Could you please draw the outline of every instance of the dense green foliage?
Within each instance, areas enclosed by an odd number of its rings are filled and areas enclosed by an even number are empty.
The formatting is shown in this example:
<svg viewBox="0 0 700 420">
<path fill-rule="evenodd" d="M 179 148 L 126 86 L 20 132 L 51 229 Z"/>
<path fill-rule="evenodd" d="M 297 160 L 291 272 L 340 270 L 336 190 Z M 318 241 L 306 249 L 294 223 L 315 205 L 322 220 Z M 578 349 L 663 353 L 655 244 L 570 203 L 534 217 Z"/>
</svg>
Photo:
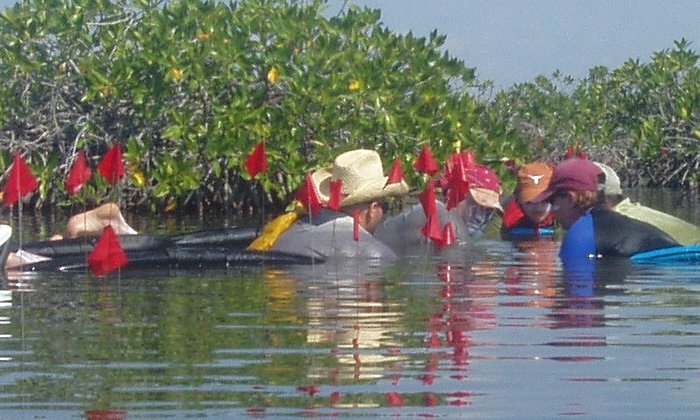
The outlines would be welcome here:
<svg viewBox="0 0 700 420">
<path fill-rule="evenodd" d="M 490 117 L 498 128 L 503 121 L 509 136 L 523 139 L 530 145 L 527 156 L 548 159 L 582 151 L 590 157 L 608 163 L 625 177 L 630 184 L 661 185 L 676 187 L 697 187 L 700 180 L 700 77 L 699 56 L 684 39 L 675 43 L 674 49 L 654 53 L 649 63 L 642 63 L 638 60 L 629 60 L 619 68 L 612 70 L 602 67 L 590 69 L 588 77 L 576 83 L 572 78 L 556 73 L 550 78 L 540 77 L 533 82 L 520 84 L 498 94 L 490 104 Z"/>
<path fill-rule="evenodd" d="M 0 170 L 6 171 L 12 155 L 20 150 L 42 181 L 41 193 L 34 197 L 34 207 L 70 203 L 63 184 L 77 151 L 85 148 L 93 166 L 113 143 L 122 144 L 129 176 L 121 187 L 119 199 L 133 207 L 142 205 L 155 211 L 174 208 L 228 206 L 244 214 L 264 201 L 281 208 L 295 191 L 305 173 L 327 164 L 340 152 L 359 147 L 378 149 L 388 165 L 399 155 L 407 169 L 423 145 L 428 143 L 441 161 L 457 148 L 476 150 L 478 158 L 491 163 L 504 159 L 560 158 L 569 147 L 580 147 L 593 158 L 609 161 L 632 181 L 681 186 L 698 186 L 700 78 L 696 55 L 683 40 L 672 50 L 655 53 L 650 64 L 630 61 L 618 69 L 595 68 L 580 83 L 558 74 L 517 85 L 490 98 L 485 95 L 489 83 L 476 80 L 473 69 L 443 51 L 444 37 L 436 31 L 424 38 L 393 33 L 382 25 L 379 10 L 349 8 L 333 18 L 323 16 L 325 0 L 244 0 L 228 3 L 200 0 L 26 0 L 6 10 L 0 19 Z M 242 167 L 246 158 L 257 142 L 265 140 L 270 166 L 269 172 L 252 181 Z M 93 181 L 80 199 L 101 200 L 109 192 L 104 182 Z M 425 180 L 411 172 L 409 182 L 418 186 Z"/>
<path fill-rule="evenodd" d="M 408 164 L 426 142 L 438 156 L 447 156 L 455 141 L 487 151 L 488 136 L 474 128 L 479 106 L 466 90 L 475 84 L 474 71 L 439 50 L 445 39 L 434 31 L 428 39 L 396 35 L 381 25 L 379 11 L 353 9 L 331 20 L 322 15 L 323 0 L 308 2 L 246 0 L 228 5 L 213 1 L 33 0 L 6 10 L 0 31 L 1 115 L 4 163 L 10 152 L 19 149 L 29 154 L 32 165 L 43 174 L 43 199 L 60 192 L 72 157 L 79 148 L 86 148 L 95 162 L 113 142 L 122 142 L 131 176 L 123 192 L 132 203 L 150 202 L 155 210 L 173 203 L 231 204 L 240 208 L 260 203 L 252 194 L 261 183 L 273 203 L 285 203 L 306 172 L 327 164 L 337 153 L 360 146 L 378 149 L 389 163 L 398 155 Z M 242 165 L 250 150 L 264 139 L 270 162 L 270 173 L 251 183 Z"/>
</svg>

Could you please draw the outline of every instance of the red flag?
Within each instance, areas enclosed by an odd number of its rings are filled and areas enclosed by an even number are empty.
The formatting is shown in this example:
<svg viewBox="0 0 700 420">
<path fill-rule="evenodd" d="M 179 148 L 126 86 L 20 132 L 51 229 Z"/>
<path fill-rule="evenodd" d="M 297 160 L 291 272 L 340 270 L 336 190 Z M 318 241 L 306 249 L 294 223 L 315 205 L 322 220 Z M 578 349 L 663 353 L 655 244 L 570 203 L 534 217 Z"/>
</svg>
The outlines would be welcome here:
<svg viewBox="0 0 700 420">
<path fill-rule="evenodd" d="M 455 237 L 453 228 L 451 222 L 447 222 L 444 226 L 442 234 L 442 242 L 438 245 L 442 248 L 454 245 L 455 241 Z"/>
<path fill-rule="evenodd" d="M 120 146 L 116 143 L 107 153 L 98 166 L 98 170 L 103 177 L 107 180 L 107 182 L 113 185 L 117 183 L 125 174 Z"/>
<path fill-rule="evenodd" d="M 298 386 L 297 389 L 302 392 L 307 393 L 311 396 L 313 396 L 318 393 L 320 392 L 320 387 L 316 385 L 309 385 L 307 386 Z"/>
<path fill-rule="evenodd" d="M 566 156 L 565 154 L 566 159 L 572 158 L 573 157 L 575 152 L 574 153 L 574 149 L 572 146 L 568 146 L 566 152 Z"/>
<path fill-rule="evenodd" d="M 333 209 L 331 210 L 337 211 L 341 208 L 340 204 L 342 200 L 342 178 L 334 181 L 330 181 L 330 195 L 329 200 L 327 204 L 328 208 Z"/>
<path fill-rule="evenodd" d="M 93 409 L 86 411 L 86 415 L 88 420 L 123 420 L 127 418 L 127 410 L 117 409 Z"/>
<path fill-rule="evenodd" d="M 507 228 L 513 228 L 524 220 L 525 220 L 526 216 L 521 206 L 517 202 L 516 200 L 511 200 L 508 205 L 503 215 L 503 225 Z"/>
<path fill-rule="evenodd" d="M 14 156 L 14 163 L 8 179 L 4 187 L 3 200 L 6 206 L 11 206 L 18 201 L 24 196 L 34 191 L 39 187 L 39 183 L 28 166 L 18 153 Z"/>
<path fill-rule="evenodd" d="M 422 205 L 425 214 L 427 218 L 435 215 L 437 211 L 436 204 L 436 197 L 433 183 L 432 182 L 427 185 L 425 190 L 419 194 L 419 199 Z"/>
<path fill-rule="evenodd" d="M 263 141 L 260 141 L 256 146 L 253 151 L 248 158 L 245 163 L 245 167 L 247 171 L 251 178 L 255 178 L 257 174 L 262 172 L 266 172 L 268 168 L 268 164 Z"/>
<path fill-rule="evenodd" d="M 393 392 L 389 392 L 386 394 L 388 405 L 395 407 L 399 407 L 404 405 L 404 398 L 400 393 L 392 391 Z"/>
<path fill-rule="evenodd" d="M 72 195 L 77 193 L 90 178 L 92 175 L 92 171 L 88 165 L 85 155 L 85 151 L 81 150 L 71 168 L 71 170 L 65 184 L 67 192 Z"/>
<path fill-rule="evenodd" d="M 88 257 L 88 263 L 95 276 L 103 276 L 108 273 L 125 266 L 128 262 L 128 259 L 120 244 L 119 240 L 111 225 L 107 225 L 104 229 L 103 233 L 93 250 Z"/>
<path fill-rule="evenodd" d="M 403 175 L 401 158 L 397 157 L 394 162 L 390 171 L 386 185 L 397 183 L 399 183 L 404 179 Z"/>
<path fill-rule="evenodd" d="M 318 215 L 322 207 L 322 203 L 317 190 L 310 173 L 307 173 L 305 177 L 304 181 L 295 196 L 298 201 L 302 203 L 305 209 L 310 213 L 312 217 Z"/>
<path fill-rule="evenodd" d="M 353 213 L 353 237 L 354 241 L 359 241 L 360 235 L 360 211 L 359 209 L 355 209 Z"/>
<path fill-rule="evenodd" d="M 458 206 L 458 205 L 467 195 L 457 187 L 447 189 L 447 196 L 446 205 L 448 210 L 450 210 Z"/>
<path fill-rule="evenodd" d="M 431 176 L 439 170 L 438 164 L 433 155 L 431 149 L 428 145 L 425 145 L 422 150 L 417 160 L 414 165 L 415 170 L 426 173 Z"/>
<path fill-rule="evenodd" d="M 474 152 L 468 150 L 467 152 L 455 153 L 448 158 L 445 173 L 443 177 L 444 181 L 443 189 L 447 199 L 446 205 L 448 210 L 456 207 L 464 198 L 469 191 L 470 187 L 468 172 L 476 165 Z"/>
<path fill-rule="evenodd" d="M 436 243 L 441 244 L 443 240 L 443 235 L 440 226 L 439 216 L 437 215 L 427 217 L 426 223 L 421 229 L 421 233 L 426 237 Z"/>
<path fill-rule="evenodd" d="M 473 167 L 473 166 L 477 165 L 476 153 L 472 150 L 468 150 L 460 153 L 460 158 L 465 168 Z"/>
</svg>

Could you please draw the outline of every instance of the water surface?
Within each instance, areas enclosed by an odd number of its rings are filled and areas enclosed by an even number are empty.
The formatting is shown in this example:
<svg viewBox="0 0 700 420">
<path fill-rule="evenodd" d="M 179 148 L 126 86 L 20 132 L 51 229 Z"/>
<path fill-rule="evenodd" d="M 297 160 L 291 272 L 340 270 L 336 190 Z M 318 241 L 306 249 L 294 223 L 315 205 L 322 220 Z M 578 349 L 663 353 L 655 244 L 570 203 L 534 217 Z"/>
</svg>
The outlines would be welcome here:
<svg viewBox="0 0 700 420">
<path fill-rule="evenodd" d="M 427 251 L 384 266 L 355 262 L 295 267 L 239 267 L 219 270 L 127 272 L 96 278 L 88 274 L 34 273 L 8 276 L 0 286 L 0 418 L 286 418 L 290 417 L 513 418 L 585 417 L 590 418 L 696 418 L 700 412 L 700 267 L 635 265 L 626 260 L 611 260 L 599 265 L 594 273 L 564 271 L 557 257 L 558 243 L 547 241 L 512 243 L 485 240 L 435 256 Z"/>
</svg>

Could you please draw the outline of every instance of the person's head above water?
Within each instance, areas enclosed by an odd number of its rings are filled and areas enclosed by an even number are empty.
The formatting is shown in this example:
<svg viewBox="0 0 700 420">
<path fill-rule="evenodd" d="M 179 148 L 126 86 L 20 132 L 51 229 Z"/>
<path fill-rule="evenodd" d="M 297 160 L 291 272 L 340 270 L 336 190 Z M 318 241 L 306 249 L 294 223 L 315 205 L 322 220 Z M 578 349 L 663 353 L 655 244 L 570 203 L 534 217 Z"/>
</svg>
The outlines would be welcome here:
<svg viewBox="0 0 700 420">
<path fill-rule="evenodd" d="M 330 196 L 330 185 L 331 181 L 343 180 L 341 190 L 342 196 L 340 204 L 342 207 L 406 195 L 408 191 L 408 185 L 403 181 L 396 183 L 387 184 L 388 178 L 384 173 L 380 156 L 377 152 L 363 149 L 358 149 L 343 153 L 336 157 L 331 167 L 319 169 L 311 175 L 322 200 L 328 200 Z"/>
<path fill-rule="evenodd" d="M 405 196 L 409 189 L 407 184 L 403 181 L 387 184 L 388 178 L 384 173 L 380 156 L 377 152 L 363 149 L 357 149 L 340 154 L 334 161 L 332 167 L 321 169 L 312 174 L 312 178 L 322 201 L 329 201 L 331 194 L 331 182 L 342 180 L 340 205 L 342 210 L 348 213 L 352 210 L 358 209 L 361 211 L 360 224 L 371 233 L 386 212 L 386 198 Z"/>
<path fill-rule="evenodd" d="M 547 202 L 551 203 L 558 222 L 567 229 L 587 211 L 600 203 L 600 192 L 602 177 L 602 170 L 591 161 L 584 159 L 568 159 L 557 164 L 553 172 L 549 186 L 542 192 L 532 199 L 532 203 Z"/>
<path fill-rule="evenodd" d="M 503 211 L 500 201 L 500 196 L 502 192 L 501 187 L 500 180 L 497 174 L 490 168 L 484 165 L 477 164 L 474 167 L 466 169 L 466 175 L 469 186 L 470 196 L 476 204 L 485 208 L 493 210 Z"/>
<path fill-rule="evenodd" d="M 553 170 L 551 166 L 542 162 L 533 162 L 521 167 L 517 173 L 517 183 L 515 191 L 515 197 L 526 216 L 532 223 L 538 224 L 549 215 L 551 206 L 547 201 L 535 203 L 531 202 L 534 198 L 547 189 L 552 178 Z"/>
<path fill-rule="evenodd" d="M 499 199 L 502 192 L 499 176 L 488 166 L 476 163 L 473 152 L 456 152 L 448 158 L 445 172 L 437 181 L 436 185 L 442 189 L 447 202 L 447 208 L 456 213 L 462 220 L 468 228 L 470 233 L 479 233 L 496 212 L 504 212 Z"/>
<path fill-rule="evenodd" d="M 619 176 L 610 166 L 600 162 L 594 162 L 601 170 L 605 177 L 605 181 L 603 185 L 603 192 L 606 198 L 607 206 L 611 208 L 624 199 Z"/>
</svg>

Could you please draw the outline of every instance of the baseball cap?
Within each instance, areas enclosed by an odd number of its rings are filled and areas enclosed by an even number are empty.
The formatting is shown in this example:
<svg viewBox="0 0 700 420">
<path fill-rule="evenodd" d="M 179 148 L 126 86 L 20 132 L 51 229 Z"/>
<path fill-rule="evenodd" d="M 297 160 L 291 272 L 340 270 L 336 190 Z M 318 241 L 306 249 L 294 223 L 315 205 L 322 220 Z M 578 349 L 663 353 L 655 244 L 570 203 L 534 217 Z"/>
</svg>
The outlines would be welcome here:
<svg viewBox="0 0 700 420">
<path fill-rule="evenodd" d="M 548 200 L 552 195 L 561 190 L 588 191 L 597 191 L 599 183 L 599 176 L 602 172 L 600 168 L 590 160 L 573 158 L 574 159 L 568 159 L 557 164 L 553 172 L 549 186 L 532 200 L 532 202 L 540 202 Z"/>
<path fill-rule="evenodd" d="M 531 201 L 541 193 L 546 190 L 550 182 L 552 176 L 553 170 L 548 164 L 540 162 L 534 162 L 523 166 L 517 171 L 517 186 L 516 188 L 518 200 L 522 203 L 526 203 Z"/>
<path fill-rule="evenodd" d="M 607 195 L 622 195 L 622 192 L 620 179 L 615 171 L 609 166 L 603 163 L 598 162 L 594 162 L 602 171 L 605 175 L 604 193 Z"/>
<path fill-rule="evenodd" d="M 478 164 L 466 169 L 466 177 L 470 186 L 470 194 L 476 203 L 484 207 L 496 209 L 504 211 L 500 203 L 501 186 L 499 177 L 492 169 L 484 165 Z"/>
</svg>

